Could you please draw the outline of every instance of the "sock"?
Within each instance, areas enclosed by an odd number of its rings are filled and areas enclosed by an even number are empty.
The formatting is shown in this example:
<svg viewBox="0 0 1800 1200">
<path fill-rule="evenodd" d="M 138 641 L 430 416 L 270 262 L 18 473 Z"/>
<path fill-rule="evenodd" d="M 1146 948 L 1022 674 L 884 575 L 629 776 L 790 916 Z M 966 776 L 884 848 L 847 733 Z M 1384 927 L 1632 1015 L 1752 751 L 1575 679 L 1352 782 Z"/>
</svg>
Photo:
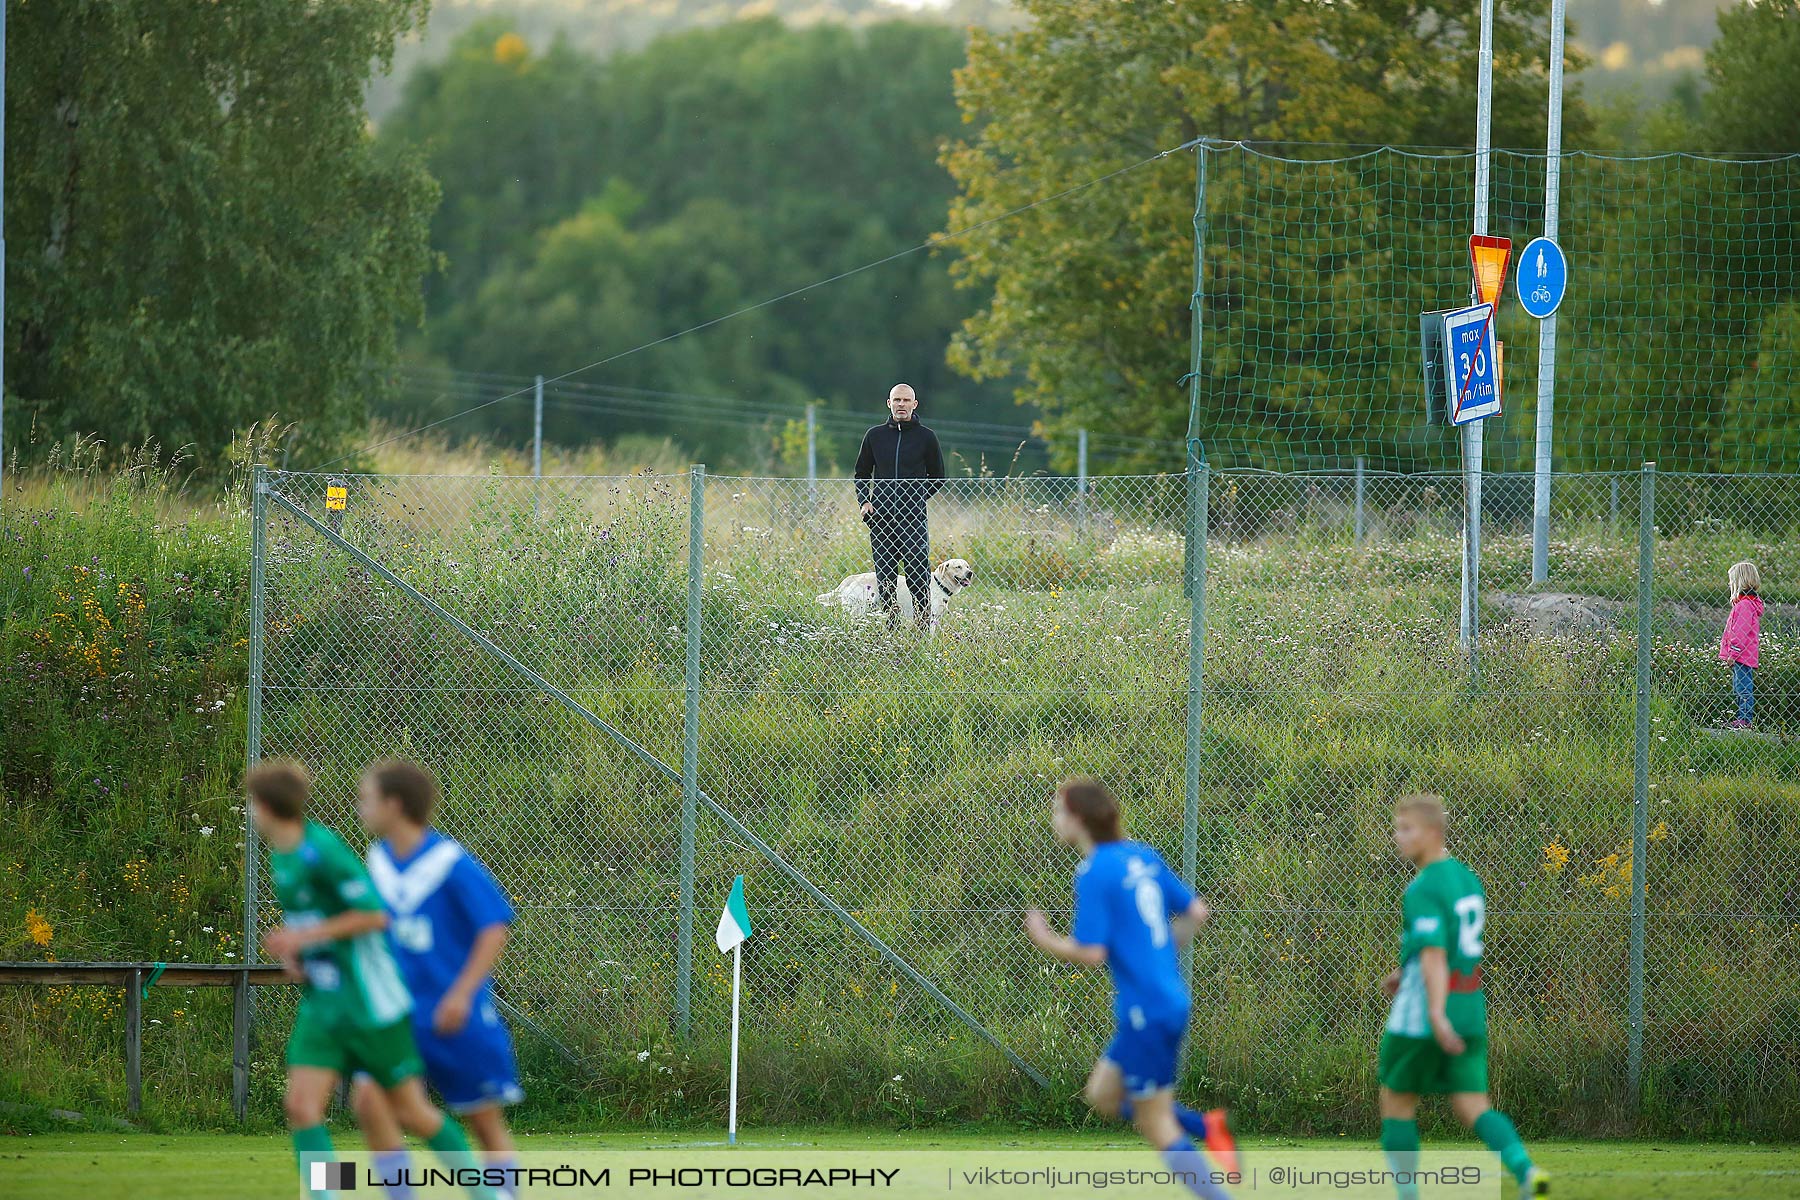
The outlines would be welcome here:
<svg viewBox="0 0 1800 1200">
<path fill-rule="evenodd" d="M 310 1165 L 305 1156 L 330 1156 L 333 1149 L 328 1131 L 323 1124 L 291 1130 L 291 1137 L 302 1184 L 308 1195 L 319 1200 L 325 1200 L 326 1193 L 312 1190 L 311 1186 Z"/>
<path fill-rule="evenodd" d="M 506 1177 L 509 1181 L 517 1176 L 510 1174 L 519 1167 L 517 1156 L 511 1152 L 487 1158 L 488 1167 L 500 1168 L 508 1172 Z M 499 1200 L 511 1200 L 517 1194 L 512 1184 L 508 1182 L 499 1186 L 496 1190 Z"/>
<path fill-rule="evenodd" d="M 1204 1155 L 1189 1138 L 1184 1137 L 1161 1152 L 1163 1160 L 1171 1171 L 1185 1177 L 1181 1180 L 1192 1193 L 1206 1200 L 1230 1200 L 1229 1192 L 1210 1178 L 1212 1169 Z"/>
<path fill-rule="evenodd" d="M 1420 1136 L 1416 1120 L 1384 1119 L 1381 1125 L 1380 1142 L 1390 1169 L 1406 1178 L 1396 1181 L 1397 1194 L 1400 1200 L 1416 1200 L 1419 1194 L 1416 1178 L 1419 1162 Z"/>
<path fill-rule="evenodd" d="M 1197 1142 L 1204 1141 L 1207 1134 L 1207 1122 L 1204 1115 L 1177 1102 L 1173 1106 L 1174 1116 L 1184 1131 Z M 1119 1112 L 1120 1119 L 1128 1123 L 1132 1121 L 1134 1110 L 1133 1104 L 1129 1097 L 1121 1100 Z"/>
<path fill-rule="evenodd" d="M 482 1165 L 472 1151 L 464 1130 L 454 1117 L 445 1112 L 443 1123 L 438 1132 L 428 1139 L 428 1144 L 449 1167 L 460 1170 L 467 1168 L 479 1169 Z M 494 1193 L 491 1188 L 484 1185 L 468 1189 L 471 1195 L 483 1200 L 492 1200 Z"/>
<path fill-rule="evenodd" d="M 1474 1121 L 1473 1130 L 1488 1148 L 1498 1154 L 1506 1170 L 1521 1184 L 1533 1166 L 1531 1160 L 1511 1121 L 1499 1110 L 1489 1109 Z"/>
<path fill-rule="evenodd" d="M 372 1166 L 381 1179 L 403 1179 L 403 1174 L 410 1167 L 410 1155 L 406 1149 L 375 1151 L 372 1155 Z M 416 1193 L 408 1182 L 385 1184 L 386 1195 L 393 1200 L 414 1200 Z"/>
</svg>

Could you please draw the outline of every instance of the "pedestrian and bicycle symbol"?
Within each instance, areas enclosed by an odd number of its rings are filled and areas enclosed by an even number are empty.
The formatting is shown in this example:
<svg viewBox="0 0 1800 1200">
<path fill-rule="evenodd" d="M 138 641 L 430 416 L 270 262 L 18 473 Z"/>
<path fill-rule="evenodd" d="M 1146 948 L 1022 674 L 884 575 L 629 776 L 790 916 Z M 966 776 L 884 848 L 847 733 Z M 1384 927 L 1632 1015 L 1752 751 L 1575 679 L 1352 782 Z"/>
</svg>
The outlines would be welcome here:
<svg viewBox="0 0 1800 1200">
<path fill-rule="evenodd" d="M 1529 243 L 1521 257 L 1517 274 L 1517 290 L 1521 305 L 1528 314 L 1539 319 L 1547 318 L 1556 311 L 1567 291 L 1568 271 L 1564 253 L 1555 241 L 1546 237 L 1540 237 Z"/>
</svg>

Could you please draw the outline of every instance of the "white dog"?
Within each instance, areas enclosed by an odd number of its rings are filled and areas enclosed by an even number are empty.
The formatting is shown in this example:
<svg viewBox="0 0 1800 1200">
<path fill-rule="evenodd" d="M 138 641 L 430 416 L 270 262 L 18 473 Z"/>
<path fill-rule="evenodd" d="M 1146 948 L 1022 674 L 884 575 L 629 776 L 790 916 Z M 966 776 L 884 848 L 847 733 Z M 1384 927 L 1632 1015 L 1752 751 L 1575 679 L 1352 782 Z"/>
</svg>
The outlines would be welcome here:
<svg viewBox="0 0 1800 1200">
<path fill-rule="evenodd" d="M 974 569 L 967 561 L 957 558 L 944 561 L 931 574 L 928 632 L 934 633 L 949 602 L 959 591 L 971 585 L 974 579 Z M 842 607 L 849 615 L 860 617 L 876 612 L 879 606 L 879 594 L 876 574 L 872 571 L 847 577 L 833 590 L 817 597 L 821 605 Z M 896 582 L 896 602 L 902 621 L 912 622 L 916 615 L 915 602 L 903 574 Z"/>
</svg>

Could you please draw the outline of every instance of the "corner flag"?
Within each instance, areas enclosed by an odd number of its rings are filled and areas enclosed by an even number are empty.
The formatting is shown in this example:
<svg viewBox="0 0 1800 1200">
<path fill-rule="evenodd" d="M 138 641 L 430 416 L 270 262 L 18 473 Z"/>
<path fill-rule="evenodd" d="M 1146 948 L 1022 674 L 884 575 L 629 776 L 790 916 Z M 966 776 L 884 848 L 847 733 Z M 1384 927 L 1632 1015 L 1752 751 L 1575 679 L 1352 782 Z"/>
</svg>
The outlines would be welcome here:
<svg viewBox="0 0 1800 1200">
<path fill-rule="evenodd" d="M 733 962 L 731 1029 L 731 1046 L 728 1117 L 728 1144 L 736 1145 L 740 994 L 741 990 L 741 945 L 753 932 L 744 897 L 744 882 L 741 874 L 736 876 L 716 931 L 715 941 L 720 951 L 732 953 Z"/>
<path fill-rule="evenodd" d="M 716 945 L 721 952 L 729 952 L 753 934 L 753 930 L 744 899 L 743 876 L 738 874 L 735 879 L 716 931 Z"/>
</svg>

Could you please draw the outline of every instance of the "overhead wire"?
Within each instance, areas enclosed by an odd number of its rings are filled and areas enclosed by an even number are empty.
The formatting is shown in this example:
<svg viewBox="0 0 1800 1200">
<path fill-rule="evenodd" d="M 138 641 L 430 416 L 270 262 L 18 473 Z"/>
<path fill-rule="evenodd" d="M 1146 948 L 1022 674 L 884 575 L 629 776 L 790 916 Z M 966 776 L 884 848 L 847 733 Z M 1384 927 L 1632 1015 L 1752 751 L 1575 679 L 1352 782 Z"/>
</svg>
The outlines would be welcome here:
<svg viewBox="0 0 1800 1200">
<path fill-rule="evenodd" d="M 1201 139 L 1193 139 L 1132 163 L 964 227 L 928 238 L 916 245 L 823 278 L 575 368 L 543 381 L 548 385 L 705 330 L 744 315 L 852 277 L 925 250 L 929 250 L 998 223 L 1009 220 L 1035 208 L 1073 196 L 1200 144 Z M 532 385 L 504 393 L 452 414 L 386 438 L 317 465 L 317 471 L 517 397 L 529 390 Z"/>
<path fill-rule="evenodd" d="M 670 418 L 752 429 L 805 420 L 805 406 L 780 407 L 714 398 L 688 397 L 676 394 L 644 395 L 649 389 L 612 389 L 602 385 L 576 388 L 561 385 L 545 388 L 545 406 L 559 411 L 604 414 L 653 419 Z M 931 424 L 954 448 L 997 453 L 1012 453 L 1023 447 L 1047 449 L 1050 442 L 1030 426 L 947 420 Z M 1161 452 L 1173 458 L 1181 455 L 1178 441 L 1098 434 L 1090 436 L 1090 453 L 1106 458 Z M 869 423 L 865 417 L 843 411 L 815 408 L 815 424 L 822 433 L 860 435 Z M 471 385 L 448 381 L 425 388 L 413 383 L 407 390 L 414 396 L 466 398 L 482 394 Z"/>
<path fill-rule="evenodd" d="M 575 398 L 606 401 L 616 410 L 644 417 L 677 416 L 716 421 L 735 419 L 753 424 L 804 419 L 805 405 L 767 405 L 725 397 L 616 385 L 562 381 L 544 386 L 547 399 L 561 393 Z M 955 419 L 932 420 L 932 428 L 965 444 L 983 443 L 975 448 L 1012 451 L 1020 442 L 1048 446 L 1048 441 L 1031 426 Z M 441 368 L 402 368 L 398 373 L 412 395 L 425 393 L 470 398 L 485 394 L 475 379 L 518 383 L 519 377 Z M 1096 432 L 1089 435 L 1090 452 L 1119 455 L 1162 451 L 1178 456 L 1181 444 L 1175 440 Z M 865 416 L 819 405 L 813 410 L 819 428 L 836 432 L 859 433 L 869 424 Z M 533 381 L 525 380 L 521 388 L 528 391 Z"/>
</svg>

